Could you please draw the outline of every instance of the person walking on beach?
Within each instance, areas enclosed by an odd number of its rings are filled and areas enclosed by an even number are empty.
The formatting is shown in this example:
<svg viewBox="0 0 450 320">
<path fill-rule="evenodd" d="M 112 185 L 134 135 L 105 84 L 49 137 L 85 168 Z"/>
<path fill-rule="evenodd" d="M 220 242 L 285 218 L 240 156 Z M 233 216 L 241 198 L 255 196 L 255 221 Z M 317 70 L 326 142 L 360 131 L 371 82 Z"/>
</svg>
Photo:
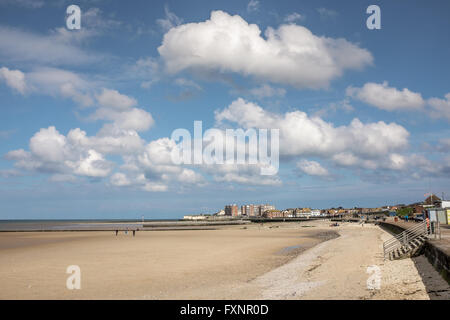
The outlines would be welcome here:
<svg viewBox="0 0 450 320">
<path fill-rule="evenodd" d="M 135 234 L 136 230 L 133 230 L 133 237 L 135 237 Z"/>
<path fill-rule="evenodd" d="M 115 231 L 116 237 L 118 234 L 118 230 Z"/>
</svg>

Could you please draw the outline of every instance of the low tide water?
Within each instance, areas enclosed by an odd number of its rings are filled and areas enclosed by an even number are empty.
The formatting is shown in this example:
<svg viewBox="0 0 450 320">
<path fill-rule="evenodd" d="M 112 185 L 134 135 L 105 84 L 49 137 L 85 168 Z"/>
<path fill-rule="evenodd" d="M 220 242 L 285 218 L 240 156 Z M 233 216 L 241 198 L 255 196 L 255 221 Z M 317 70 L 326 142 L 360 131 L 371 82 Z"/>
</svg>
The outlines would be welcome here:
<svg viewBox="0 0 450 320">
<path fill-rule="evenodd" d="M 134 220 L 0 220 L 0 232 L 13 231 L 61 231 L 68 230 L 66 231 L 85 230 L 87 231 L 92 230 L 106 230 L 121 229 L 119 230 L 128 229 L 141 228 L 143 225 L 142 221 Z M 145 220 L 145 222 L 155 222 L 176 221 L 178 220 Z"/>
</svg>

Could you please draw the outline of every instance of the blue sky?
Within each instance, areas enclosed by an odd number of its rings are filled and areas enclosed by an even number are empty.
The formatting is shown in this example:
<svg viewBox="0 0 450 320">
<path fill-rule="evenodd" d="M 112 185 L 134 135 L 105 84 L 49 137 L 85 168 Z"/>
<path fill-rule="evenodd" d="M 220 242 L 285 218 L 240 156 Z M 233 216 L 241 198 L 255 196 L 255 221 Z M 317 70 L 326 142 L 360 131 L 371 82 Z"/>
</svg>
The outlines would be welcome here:
<svg viewBox="0 0 450 320">
<path fill-rule="evenodd" d="M 375 206 L 420 201 L 427 192 L 450 194 L 450 57 L 448 1 L 245 1 L 114 1 L 0 1 L 0 219 L 47 218 L 175 218 L 187 214 L 218 211 L 227 203 L 274 203 L 277 208 L 300 207 Z M 249 165 L 237 166 L 173 165 L 169 155 L 175 143 L 169 138 L 176 128 L 185 128 L 192 132 L 194 120 L 202 120 L 204 128 L 280 128 L 280 168 L 277 176 L 261 176 L 256 168 Z M 369 30 L 366 26 L 366 7 L 375 3 L 381 8 L 381 30 Z M 76 3 L 81 9 L 81 30 L 66 29 L 66 7 Z"/>
</svg>

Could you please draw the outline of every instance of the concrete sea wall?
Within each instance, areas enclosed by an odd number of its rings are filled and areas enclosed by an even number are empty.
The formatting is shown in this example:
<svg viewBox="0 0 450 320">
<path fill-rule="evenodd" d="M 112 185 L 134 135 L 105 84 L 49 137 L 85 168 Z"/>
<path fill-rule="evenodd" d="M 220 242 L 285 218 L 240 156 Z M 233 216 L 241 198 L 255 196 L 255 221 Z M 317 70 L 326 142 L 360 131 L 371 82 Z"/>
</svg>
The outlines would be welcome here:
<svg viewBox="0 0 450 320">
<path fill-rule="evenodd" d="M 447 241 L 437 240 L 429 239 L 431 240 L 426 241 L 421 251 L 427 258 L 428 260 L 448 283 L 450 284 L 450 246 Z M 405 230 L 406 228 L 400 224 L 397 224 L 389 222 L 380 222 L 380 226 L 385 230 L 389 232 L 394 235 L 398 234 Z"/>
</svg>

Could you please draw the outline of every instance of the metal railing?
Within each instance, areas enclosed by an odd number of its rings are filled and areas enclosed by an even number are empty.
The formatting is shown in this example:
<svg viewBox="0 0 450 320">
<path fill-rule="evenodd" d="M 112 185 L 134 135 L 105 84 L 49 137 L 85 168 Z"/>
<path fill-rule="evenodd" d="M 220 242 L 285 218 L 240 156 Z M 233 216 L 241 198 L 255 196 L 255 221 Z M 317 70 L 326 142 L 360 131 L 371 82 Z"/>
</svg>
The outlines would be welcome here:
<svg viewBox="0 0 450 320">
<path fill-rule="evenodd" d="M 427 226 L 427 222 L 425 221 L 405 230 L 399 234 L 388 240 L 383 243 L 384 258 L 386 258 L 390 253 L 399 248 L 404 247 L 408 247 L 412 241 L 420 237 L 424 236 L 428 236 L 431 230 Z"/>
</svg>

